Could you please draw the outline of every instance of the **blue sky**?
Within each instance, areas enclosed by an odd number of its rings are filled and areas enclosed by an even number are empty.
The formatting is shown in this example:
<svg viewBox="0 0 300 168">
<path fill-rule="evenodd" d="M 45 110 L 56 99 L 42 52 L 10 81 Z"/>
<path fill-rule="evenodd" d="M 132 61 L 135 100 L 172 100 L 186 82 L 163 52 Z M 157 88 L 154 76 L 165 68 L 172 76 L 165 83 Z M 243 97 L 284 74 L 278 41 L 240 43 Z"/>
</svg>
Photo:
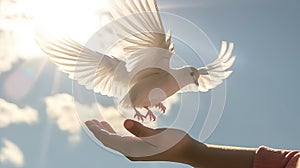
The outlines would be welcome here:
<svg viewBox="0 0 300 168">
<path fill-rule="evenodd" d="M 276 148 L 293 149 L 300 150 L 299 111 L 300 80 L 298 76 L 298 64 L 300 60 L 298 52 L 300 45 L 300 21 L 300 2 L 295 0 L 282 1 L 278 0 L 264 0 L 244 1 L 230 0 L 226 1 L 216 0 L 207 1 L 191 0 L 158 0 L 158 4 L 162 11 L 178 15 L 192 22 L 205 32 L 214 46 L 218 49 L 222 40 L 235 42 L 234 54 L 237 58 L 233 68 L 234 73 L 226 82 L 226 102 L 223 114 L 216 128 L 205 143 L 254 147 L 265 145 Z M 0 117 L 8 117 L 6 108 L 13 109 L 18 112 L 8 116 L 13 116 L 8 124 L 0 124 L 0 154 L 7 145 L 6 141 L 11 141 L 19 150 L 15 153 L 22 153 L 24 162 L 14 160 L 9 163 L 0 160 L 0 167 L 8 168 L 20 166 L 25 168 L 72 167 L 144 167 L 148 168 L 163 167 L 190 167 L 185 165 L 159 162 L 147 162 L 134 163 L 129 161 L 124 157 L 103 148 L 98 145 L 75 123 L 71 121 L 71 128 L 58 121 L 69 121 L 73 107 L 69 96 L 52 97 L 62 93 L 67 93 L 72 96 L 74 87 L 77 98 L 93 94 L 87 91 L 81 92 L 84 88 L 76 85 L 73 87 L 72 82 L 65 74 L 58 72 L 56 67 L 43 56 L 30 56 L 32 52 L 22 48 L 23 42 L 14 50 L 9 47 L 14 47 L 9 40 L 7 33 L 7 22 L 0 16 L 0 58 L 5 61 L 0 62 L 0 98 L 6 102 L 0 105 Z M 193 126 L 190 133 L 194 138 L 198 138 L 210 103 L 211 92 L 200 94 L 200 110 L 195 122 L 181 117 L 181 121 L 188 123 L 192 122 Z M 168 116 L 161 117 L 157 126 L 171 126 L 176 115 L 176 110 L 180 105 L 177 100 Z M 45 100 L 47 97 L 62 102 L 55 105 L 67 111 L 65 114 L 57 112 L 62 109 L 50 109 Z M 1 9 L 9 10 L 8 6 L 3 7 L 5 0 L 0 0 Z M 78 109 L 95 110 L 85 106 L 77 105 Z M 190 31 L 186 30 L 185 34 L 179 34 L 184 37 L 190 37 Z M 178 43 L 178 54 L 185 51 Z M 25 38 L 20 30 L 17 40 Z M 12 24 L 14 32 L 20 28 L 16 25 Z M 200 39 L 187 39 L 193 43 Z M 192 94 L 182 96 L 196 96 Z M 7 66 L 12 62 L 12 67 Z"/>
</svg>

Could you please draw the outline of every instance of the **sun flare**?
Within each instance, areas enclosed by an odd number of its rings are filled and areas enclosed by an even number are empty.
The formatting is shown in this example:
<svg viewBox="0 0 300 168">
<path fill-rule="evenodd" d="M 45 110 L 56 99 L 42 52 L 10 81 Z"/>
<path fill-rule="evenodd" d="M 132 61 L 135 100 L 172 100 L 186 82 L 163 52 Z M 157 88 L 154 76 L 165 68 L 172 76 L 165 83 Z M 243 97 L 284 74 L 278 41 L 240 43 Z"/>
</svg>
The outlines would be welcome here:
<svg viewBox="0 0 300 168">
<path fill-rule="evenodd" d="M 40 33 L 63 34 L 80 42 L 84 42 L 101 26 L 110 21 L 104 12 L 109 6 L 108 0 L 80 0 L 76 1 L 68 0 L 18 0 L 14 1 L 4 0 L 0 5 L 0 30 L 7 34 L 3 38 L 9 35 L 9 39 L 13 40 L 13 43 L 4 44 L 5 50 L 10 53 L 13 52 L 14 56 L 15 57 L 23 59 L 29 59 L 44 55 L 44 54 L 37 45 L 35 41 L 36 33 Z"/>
</svg>

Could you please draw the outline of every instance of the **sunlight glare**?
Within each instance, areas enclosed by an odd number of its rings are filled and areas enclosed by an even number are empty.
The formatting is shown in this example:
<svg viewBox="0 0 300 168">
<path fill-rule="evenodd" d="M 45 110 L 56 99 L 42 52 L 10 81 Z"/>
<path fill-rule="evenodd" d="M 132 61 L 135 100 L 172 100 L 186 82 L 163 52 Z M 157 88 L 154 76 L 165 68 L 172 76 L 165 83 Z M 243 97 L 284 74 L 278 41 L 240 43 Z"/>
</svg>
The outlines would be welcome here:
<svg viewBox="0 0 300 168">
<path fill-rule="evenodd" d="M 4 94 L 11 99 L 19 101 L 20 100 L 24 99 L 31 92 L 39 78 L 46 63 L 46 59 L 38 60 L 31 59 L 33 60 L 28 60 L 20 65 L 18 68 L 13 71 L 4 79 L 3 86 Z"/>
<path fill-rule="evenodd" d="M 107 9 L 109 5 L 108 0 L 81 0 L 77 1 L 69 0 L 30 0 L 30 2 L 23 0 L 22 8 L 33 17 L 35 27 L 37 31 L 47 32 L 57 34 L 64 34 L 77 40 L 80 42 L 87 40 L 103 23 L 107 23 L 107 18 L 104 13 Z"/>
<path fill-rule="evenodd" d="M 30 22 L 31 18 L 28 14 L 24 12 L 20 6 L 17 1 L 5 1 L 2 3 L 0 3 L 0 17 L 0 25 L 1 39 L 4 40 L 4 48 L 0 48 L 2 52 L 4 58 L 17 60 L 17 58 L 26 59 L 30 59 L 42 54 L 37 50 L 37 45 L 35 44 L 33 36 L 32 25 Z M 10 63 L 5 63 L 8 64 Z"/>
</svg>

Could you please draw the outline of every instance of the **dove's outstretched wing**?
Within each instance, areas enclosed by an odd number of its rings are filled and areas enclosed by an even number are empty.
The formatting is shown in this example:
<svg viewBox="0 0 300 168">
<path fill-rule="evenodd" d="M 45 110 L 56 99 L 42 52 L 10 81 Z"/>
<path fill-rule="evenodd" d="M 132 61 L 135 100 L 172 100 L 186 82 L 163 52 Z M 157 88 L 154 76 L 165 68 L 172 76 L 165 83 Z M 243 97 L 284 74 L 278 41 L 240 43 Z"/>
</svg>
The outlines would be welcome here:
<svg viewBox="0 0 300 168">
<path fill-rule="evenodd" d="M 232 71 L 227 71 L 233 64 L 235 60 L 235 56 L 232 56 L 232 52 L 234 47 L 234 43 L 230 43 L 227 46 L 227 42 L 223 41 L 221 45 L 221 49 L 218 58 L 214 61 L 206 66 L 198 69 L 200 75 L 198 79 L 199 86 L 198 87 L 194 84 L 187 85 L 187 86 L 181 89 L 181 92 L 188 92 L 192 91 L 196 92 L 200 91 L 205 92 L 209 90 L 210 89 L 214 88 L 223 82 L 223 80 L 227 78 L 231 75 Z"/>
<path fill-rule="evenodd" d="M 59 69 L 64 72 L 69 74 L 69 78 L 77 80 L 80 85 L 85 85 L 87 89 L 93 90 L 94 92 L 109 96 L 119 97 L 127 92 L 128 80 L 129 79 L 124 62 L 113 57 L 108 56 L 91 50 L 72 40 L 67 39 L 61 40 L 50 41 L 45 39 L 40 38 L 37 42 L 41 48 L 49 57 L 51 61 L 58 65 Z"/>
<path fill-rule="evenodd" d="M 115 46 L 111 48 L 111 52 L 112 51 L 117 48 L 122 50 L 121 55 L 117 56 L 120 59 L 126 61 L 126 67 L 129 72 L 137 72 L 149 67 L 169 68 L 169 63 L 171 55 L 172 57 L 174 47 L 171 41 L 171 33 L 165 34 L 165 33 L 157 5 L 155 0 L 112 0 L 112 9 L 110 12 L 114 19 L 112 28 L 114 32 L 120 39 Z"/>
<path fill-rule="evenodd" d="M 147 68 L 147 72 L 159 73 L 156 71 L 151 71 L 152 67 L 168 68 L 170 59 L 173 52 L 173 45 L 171 42 L 171 34 L 166 35 L 158 12 L 158 8 L 155 0 L 112 0 L 110 12 L 114 19 L 109 27 L 120 39 L 115 45 L 110 48 L 106 55 L 93 51 L 72 40 L 65 40 L 51 41 L 43 39 L 39 39 L 39 45 L 49 56 L 50 60 L 57 64 L 62 71 L 68 73 L 70 78 L 78 81 L 80 85 L 85 85 L 87 89 L 91 89 L 104 95 L 112 96 L 121 98 L 128 90 L 128 86 L 130 78 L 141 79 L 147 75 L 151 75 L 151 73 L 138 73 Z M 115 55 L 111 54 L 114 50 L 118 50 L 119 55 Z"/>
</svg>

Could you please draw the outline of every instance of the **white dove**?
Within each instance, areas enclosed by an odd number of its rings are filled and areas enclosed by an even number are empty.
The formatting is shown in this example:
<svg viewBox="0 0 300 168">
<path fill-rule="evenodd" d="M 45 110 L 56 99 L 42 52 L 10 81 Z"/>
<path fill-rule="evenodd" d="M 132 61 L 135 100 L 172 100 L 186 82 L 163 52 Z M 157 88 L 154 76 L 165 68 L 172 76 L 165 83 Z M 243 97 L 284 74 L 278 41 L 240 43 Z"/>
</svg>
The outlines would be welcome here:
<svg viewBox="0 0 300 168">
<path fill-rule="evenodd" d="M 113 0 L 113 8 L 110 12 L 114 19 L 111 29 L 120 39 L 116 45 L 111 48 L 107 55 L 91 50 L 72 40 L 60 40 L 52 41 L 41 38 L 38 42 L 41 48 L 49 57 L 49 59 L 59 66 L 60 70 L 69 74 L 70 78 L 78 81 L 79 84 L 85 85 L 87 89 L 93 89 L 94 92 L 116 98 L 120 109 L 131 109 L 135 111 L 134 118 L 144 121 L 148 117 L 153 121 L 157 118 L 149 108 L 152 107 L 157 107 L 164 113 L 166 108 L 162 103 L 165 99 L 178 92 L 200 91 L 205 92 L 221 84 L 233 71 L 225 71 L 231 67 L 235 60 L 235 58 L 232 53 L 234 47 L 233 43 L 222 42 L 220 53 L 217 59 L 204 67 L 197 68 L 191 67 L 184 67 L 176 69 L 171 69 L 169 65 L 172 56 L 174 52 L 174 46 L 171 40 L 171 34 L 164 31 L 157 5 L 155 0 Z M 148 112 L 144 116 L 139 110 L 145 108 Z M 118 55 L 109 54 L 117 50 L 120 51 Z"/>
</svg>

